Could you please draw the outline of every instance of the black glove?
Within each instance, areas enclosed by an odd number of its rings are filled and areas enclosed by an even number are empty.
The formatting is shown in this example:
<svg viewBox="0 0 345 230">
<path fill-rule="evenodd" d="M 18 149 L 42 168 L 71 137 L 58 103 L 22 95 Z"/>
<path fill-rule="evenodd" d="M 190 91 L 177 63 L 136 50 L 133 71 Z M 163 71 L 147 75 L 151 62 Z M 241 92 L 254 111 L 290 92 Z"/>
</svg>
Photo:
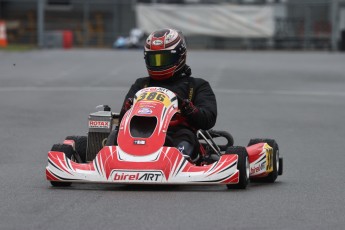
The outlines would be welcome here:
<svg viewBox="0 0 345 230">
<path fill-rule="evenodd" d="M 133 98 L 127 98 L 124 104 L 123 110 L 126 111 L 128 111 L 131 107 L 133 104 Z"/>
<path fill-rule="evenodd" d="M 180 109 L 183 116 L 188 116 L 192 114 L 197 112 L 198 110 L 189 99 L 184 99 L 183 101 L 182 99 L 181 107 Z"/>
<path fill-rule="evenodd" d="M 133 103 L 133 98 L 127 98 L 124 103 L 119 116 L 119 124 L 120 124 L 123 117 L 128 110 L 132 107 Z"/>
</svg>

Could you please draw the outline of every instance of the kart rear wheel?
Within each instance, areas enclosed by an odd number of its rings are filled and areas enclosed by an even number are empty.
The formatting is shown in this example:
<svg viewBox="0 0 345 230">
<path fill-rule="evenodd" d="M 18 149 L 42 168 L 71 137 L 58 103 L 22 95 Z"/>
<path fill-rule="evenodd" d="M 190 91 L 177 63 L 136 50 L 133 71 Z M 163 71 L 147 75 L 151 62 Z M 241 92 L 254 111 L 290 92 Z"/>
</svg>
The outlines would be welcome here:
<svg viewBox="0 0 345 230">
<path fill-rule="evenodd" d="M 282 163 L 282 158 L 279 158 L 279 147 L 275 140 L 273 139 L 251 139 L 248 145 L 249 146 L 259 143 L 263 143 L 264 142 L 266 143 L 273 148 L 273 170 L 272 172 L 268 174 L 268 176 L 261 178 L 253 178 L 252 177 L 251 182 L 259 182 L 270 183 L 274 183 L 278 176 L 279 172 L 283 173 L 282 172 L 282 167 L 283 165 L 279 163 Z"/>
<path fill-rule="evenodd" d="M 234 154 L 238 155 L 237 169 L 239 170 L 239 180 L 238 184 L 227 184 L 227 188 L 230 189 L 246 189 L 247 186 L 249 182 L 249 174 L 250 168 L 248 154 L 246 148 L 241 146 L 234 146 L 227 148 L 225 155 L 226 154 Z"/>
<path fill-rule="evenodd" d="M 64 152 L 67 158 L 71 159 L 71 158 L 73 155 L 74 151 L 72 146 L 64 144 L 54 144 L 51 149 L 51 151 L 53 151 Z M 67 187 L 71 185 L 73 183 L 69 182 L 51 181 L 50 180 L 51 185 L 55 187 Z"/>
<path fill-rule="evenodd" d="M 81 162 L 80 162 L 77 160 L 78 158 L 77 156 L 76 159 L 73 160 L 79 163 L 84 163 L 86 162 L 86 157 L 87 141 L 87 137 L 85 136 L 68 136 L 64 139 L 67 140 L 73 140 L 75 143 L 75 151 L 79 156 L 81 160 Z"/>
</svg>

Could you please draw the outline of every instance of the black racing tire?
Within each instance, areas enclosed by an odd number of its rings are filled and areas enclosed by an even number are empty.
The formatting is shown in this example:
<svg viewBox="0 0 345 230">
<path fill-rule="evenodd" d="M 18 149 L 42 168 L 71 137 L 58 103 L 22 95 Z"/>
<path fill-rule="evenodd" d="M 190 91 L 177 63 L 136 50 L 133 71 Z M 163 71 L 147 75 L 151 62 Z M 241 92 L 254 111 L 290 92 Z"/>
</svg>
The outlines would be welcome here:
<svg viewBox="0 0 345 230">
<path fill-rule="evenodd" d="M 250 146 L 259 143 L 266 143 L 273 148 L 273 170 L 272 172 L 268 174 L 268 176 L 261 178 L 253 178 L 252 177 L 251 182 L 253 182 L 274 183 L 276 180 L 277 179 L 280 168 L 279 147 L 275 140 L 273 139 L 251 139 L 248 144 L 248 146 Z"/>
<path fill-rule="evenodd" d="M 64 152 L 67 158 L 68 157 L 70 160 L 74 153 L 74 151 L 72 147 L 72 146 L 64 144 L 54 144 L 51 149 L 51 151 L 53 151 Z M 69 182 L 51 181 L 50 180 L 51 185 L 55 187 L 67 187 L 71 185 L 73 183 Z"/>
<path fill-rule="evenodd" d="M 85 163 L 86 161 L 87 142 L 87 137 L 85 136 L 68 136 L 64 139 L 67 140 L 73 140 L 75 143 L 75 151 L 79 156 L 81 160 L 81 162 L 78 162 L 78 160 L 76 159 L 79 164 L 80 163 Z"/>
<path fill-rule="evenodd" d="M 233 147 L 228 147 L 225 154 L 234 154 L 238 155 L 238 159 L 237 168 L 239 171 L 239 183 L 237 184 L 227 184 L 227 188 L 230 189 L 246 189 L 246 188 L 249 183 L 249 160 L 247 151 L 245 147 L 239 146 L 231 146 Z"/>
<path fill-rule="evenodd" d="M 51 151 L 53 151 L 64 152 L 67 158 L 71 159 L 74 153 L 74 150 L 72 146 L 71 145 L 61 144 L 54 144 L 51 149 Z"/>
<path fill-rule="evenodd" d="M 50 181 L 51 185 L 54 187 L 67 187 L 71 186 L 72 183 L 70 182 L 64 182 L 54 181 Z"/>
<path fill-rule="evenodd" d="M 279 167 L 278 174 L 279 176 L 283 175 L 283 158 L 279 158 Z"/>
</svg>

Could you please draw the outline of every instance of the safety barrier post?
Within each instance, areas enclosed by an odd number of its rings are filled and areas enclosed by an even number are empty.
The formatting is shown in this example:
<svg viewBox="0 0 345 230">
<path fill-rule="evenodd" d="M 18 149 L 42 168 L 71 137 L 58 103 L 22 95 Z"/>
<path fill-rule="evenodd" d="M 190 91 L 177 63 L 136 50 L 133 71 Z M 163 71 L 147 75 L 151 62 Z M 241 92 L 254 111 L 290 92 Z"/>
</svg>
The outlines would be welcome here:
<svg viewBox="0 0 345 230">
<path fill-rule="evenodd" d="M 0 47 L 7 47 L 8 43 L 7 42 L 6 27 L 6 25 L 5 21 L 0 20 Z"/>
</svg>

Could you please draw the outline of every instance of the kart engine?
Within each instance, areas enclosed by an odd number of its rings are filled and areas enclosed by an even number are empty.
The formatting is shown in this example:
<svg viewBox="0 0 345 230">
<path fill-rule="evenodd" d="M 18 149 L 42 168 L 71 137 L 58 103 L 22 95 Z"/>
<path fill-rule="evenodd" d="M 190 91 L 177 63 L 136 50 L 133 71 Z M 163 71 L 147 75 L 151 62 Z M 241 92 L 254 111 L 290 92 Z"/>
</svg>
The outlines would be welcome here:
<svg viewBox="0 0 345 230">
<path fill-rule="evenodd" d="M 109 135 L 113 129 L 113 127 L 117 128 L 118 122 L 118 118 L 119 114 L 115 113 L 112 113 L 110 107 L 106 105 L 102 106 L 104 110 L 89 114 L 88 124 L 89 130 L 88 134 L 87 143 L 86 162 L 91 161 L 95 158 L 97 154 L 104 146 L 106 142 Z"/>
</svg>

